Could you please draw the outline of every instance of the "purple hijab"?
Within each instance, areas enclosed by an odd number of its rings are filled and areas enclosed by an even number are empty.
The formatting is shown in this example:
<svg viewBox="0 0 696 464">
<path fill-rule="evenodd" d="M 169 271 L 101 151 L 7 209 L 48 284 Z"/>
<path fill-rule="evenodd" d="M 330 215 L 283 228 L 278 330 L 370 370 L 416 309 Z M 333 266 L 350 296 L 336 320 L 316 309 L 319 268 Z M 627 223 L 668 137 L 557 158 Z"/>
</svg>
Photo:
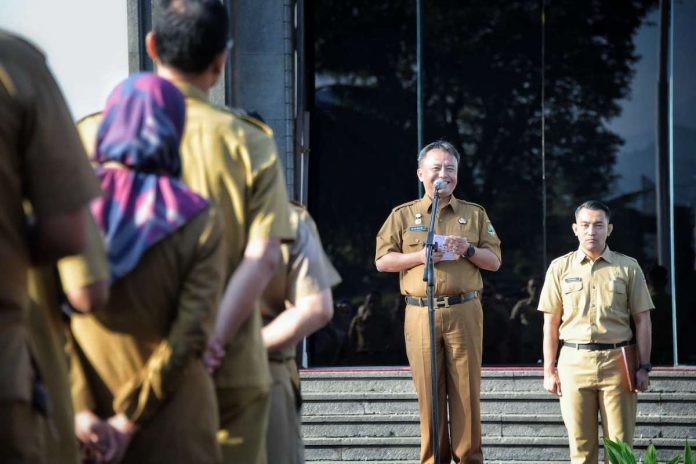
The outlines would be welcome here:
<svg viewBox="0 0 696 464">
<path fill-rule="evenodd" d="M 142 73 L 131 76 L 116 87 L 109 96 L 98 131 L 94 160 L 97 165 L 96 170 L 104 195 L 91 203 L 91 210 L 105 237 L 108 260 L 113 282 L 119 279 L 135 268 L 145 252 L 154 244 L 172 234 L 208 206 L 207 201 L 187 188 L 179 179 L 182 170 L 179 150 L 185 119 L 184 97 L 175 86 L 168 81 L 150 73 Z"/>
</svg>

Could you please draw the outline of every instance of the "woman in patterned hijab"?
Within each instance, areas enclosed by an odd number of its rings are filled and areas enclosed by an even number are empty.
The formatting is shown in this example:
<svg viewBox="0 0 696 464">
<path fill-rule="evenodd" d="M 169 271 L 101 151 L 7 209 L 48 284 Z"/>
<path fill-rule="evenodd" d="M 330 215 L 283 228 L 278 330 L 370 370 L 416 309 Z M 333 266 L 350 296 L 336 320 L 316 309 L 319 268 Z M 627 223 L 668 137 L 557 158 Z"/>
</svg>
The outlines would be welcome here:
<svg viewBox="0 0 696 464">
<path fill-rule="evenodd" d="M 220 218 L 208 202 L 187 188 L 179 179 L 181 172 L 179 149 L 185 118 L 183 95 L 168 81 L 151 74 L 137 74 L 122 82 L 108 98 L 93 158 L 104 195 L 92 203 L 91 209 L 104 235 L 112 278 L 110 297 L 105 309 L 89 314 L 74 314 L 71 319 L 74 348 L 71 384 L 76 416 L 76 433 L 87 450 L 106 462 L 216 463 L 222 459 L 216 437 L 218 422 L 214 386 L 201 361 L 201 355 L 207 343 L 208 331 L 223 283 L 225 258 Z"/>
<path fill-rule="evenodd" d="M 182 94 L 172 83 L 153 74 L 143 73 L 132 76 L 118 86 L 109 96 L 104 112 L 104 118 L 98 129 L 96 151 L 93 158 L 104 195 L 92 203 L 92 212 L 104 233 L 112 279 L 117 280 L 134 268 L 148 248 L 174 232 L 208 205 L 207 200 L 190 191 L 179 179 L 181 172 L 179 148 L 185 120 L 185 105 Z"/>
</svg>

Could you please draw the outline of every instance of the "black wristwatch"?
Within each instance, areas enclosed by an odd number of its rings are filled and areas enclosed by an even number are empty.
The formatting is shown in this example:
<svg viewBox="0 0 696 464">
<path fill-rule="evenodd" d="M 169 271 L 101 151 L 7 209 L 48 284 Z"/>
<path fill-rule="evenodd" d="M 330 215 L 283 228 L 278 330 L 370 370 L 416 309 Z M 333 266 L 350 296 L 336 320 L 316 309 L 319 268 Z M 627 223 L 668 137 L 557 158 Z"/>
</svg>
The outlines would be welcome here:
<svg viewBox="0 0 696 464">
<path fill-rule="evenodd" d="M 638 370 L 644 370 L 649 373 L 652 369 L 652 365 L 649 363 L 642 363 L 638 365 Z"/>
<path fill-rule="evenodd" d="M 469 258 L 475 255 L 476 251 L 476 249 L 473 245 L 469 244 L 469 246 L 466 251 L 465 254 L 466 257 Z"/>
</svg>

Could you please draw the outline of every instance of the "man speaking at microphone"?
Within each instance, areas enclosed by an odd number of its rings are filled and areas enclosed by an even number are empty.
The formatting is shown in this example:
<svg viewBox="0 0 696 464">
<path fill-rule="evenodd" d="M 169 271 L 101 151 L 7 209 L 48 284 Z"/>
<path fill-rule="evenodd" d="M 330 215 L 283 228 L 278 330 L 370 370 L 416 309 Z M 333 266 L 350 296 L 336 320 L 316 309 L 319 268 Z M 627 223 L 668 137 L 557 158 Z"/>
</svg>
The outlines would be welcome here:
<svg viewBox="0 0 696 464">
<path fill-rule="evenodd" d="M 406 350 L 418 398 L 421 440 L 420 463 L 434 463 L 432 432 L 431 362 L 426 283 L 423 279 L 426 256 L 425 243 L 432 214 L 437 214 L 435 224 L 435 242 L 439 245 L 432 255 L 435 266 L 434 298 L 437 371 L 440 463 L 482 463 L 480 412 L 480 373 L 482 357 L 482 335 L 483 317 L 480 298 L 483 285 L 480 269 L 497 271 L 501 263 L 500 241 L 483 207 L 454 197 L 460 155 L 452 144 L 445 141 L 436 141 L 423 148 L 419 153 L 417 175 L 424 187 L 425 197 L 395 207 L 376 237 L 376 266 L 379 272 L 399 272 L 401 293 L 406 297 L 405 334 Z M 439 197 L 438 212 L 430 211 L 435 194 Z"/>
</svg>

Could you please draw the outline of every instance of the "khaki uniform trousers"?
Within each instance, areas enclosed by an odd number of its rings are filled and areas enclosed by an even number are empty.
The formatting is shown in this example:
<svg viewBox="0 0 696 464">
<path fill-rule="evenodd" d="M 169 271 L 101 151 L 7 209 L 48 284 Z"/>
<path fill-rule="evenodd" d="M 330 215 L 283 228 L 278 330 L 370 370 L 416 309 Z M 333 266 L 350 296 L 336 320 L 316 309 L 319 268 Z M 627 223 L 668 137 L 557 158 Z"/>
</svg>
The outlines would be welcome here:
<svg viewBox="0 0 696 464">
<path fill-rule="evenodd" d="M 38 414 L 29 402 L 16 400 L 1 400 L 0 405 L 0 463 L 7 464 L 45 464 L 45 445 L 43 431 L 45 424 L 45 419 Z"/>
<path fill-rule="evenodd" d="M 270 387 L 224 388 L 217 387 L 216 391 L 219 405 L 220 423 L 220 430 L 218 434 L 218 441 L 222 450 L 224 464 L 239 464 L 243 463 L 256 464 L 267 464 L 266 447 L 266 434 L 270 402 Z"/>
<path fill-rule="evenodd" d="M 598 464 L 598 410 L 601 416 L 604 436 L 613 440 L 619 439 L 632 446 L 634 436 L 637 407 L 637 397 L 635 393 L 628 392 L 623 385 L 622 376 L 623 363 L 620 349 L 589 351 L 564 346 L 561 350 L 558 363 L 558 371 L 562 393 L 560 400 L 561 412 L 569 437 L 571 464 Z"/>
<path fill-rule="evenodd" d="M 438 389 L 440 462 L 449 464 L 452 460 L 463 463 L 482 463 L 480 412 L 480 377 L 482 357 L 482 337 L 483 315 L 480 300 L 475 299 L 446 308 L 435 308 L 436 354 L 438 378 Z M 432 464 L 434 460 L 432 444 L 431 381 L 430 343 L 427 307 L 407 305 L 404 328 L 407 354 L 418 398 L 421 441 L 420 463 Z M 447 413 L 449 405 L 449 431 Z"/>
<path fill-rule="evenodd" d="M 266 438 L 267 454 L 269 463 L 300 464 L 304 463 L 304 447 L 301 430 L 299 375 L 296 363 L 293 357 L 282 361 L 269 360 L 273 384 L 271 388 L 271 395 L 269 421 Z"/>
</svg>

